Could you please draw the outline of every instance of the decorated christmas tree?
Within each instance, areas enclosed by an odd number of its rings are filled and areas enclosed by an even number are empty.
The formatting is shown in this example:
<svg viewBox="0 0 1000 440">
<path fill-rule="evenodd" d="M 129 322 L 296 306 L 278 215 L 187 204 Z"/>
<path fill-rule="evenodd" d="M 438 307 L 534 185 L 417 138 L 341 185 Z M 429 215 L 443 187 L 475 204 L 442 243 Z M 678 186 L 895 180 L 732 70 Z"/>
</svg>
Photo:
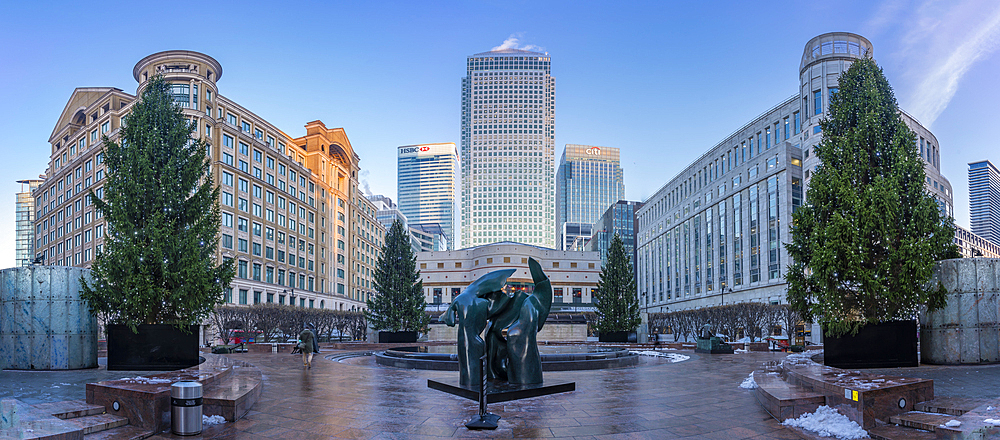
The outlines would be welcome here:
<svg viewBox="0 0 1000 440">
<path fill-rule="evenodd" d="M 785 245 L 793 262 L 787 274 L 789 304 L 807 320 L 817 319 L 824 324 L 828 335 L 854 334 L 866 324 L 912 319 L 922 305 L 934 310 L 945 304 L 945 292 L 942 286 L 928 284 L 936 260 L 957 257 L 952 220 L 943 216 L 935 199 L 925 189 L 924 163 L 916 150 L 916 136 L 902 121 L 891 87 L 880 69 L 871 58 L 856 60 L 840 78 L 838 90 L 831 98 L 828 118 L 821 123 L 823 138 L 815 151 L 823 165 L 817 167 L 809 185 L 806 204 L 793 213 L 790 244 Z"/>
<path fill-rule="evenodd" d="M 430 318 L 425 312 L 426 303 L 424 298 L 422 282 L 416 269 L 416 257 L 411 249 L 409 236 L 400 221 L 396 220 L 389 229 L 377 262 L 374 278 L 374 285 L 378 294 L 367 301 L 366 316 L 373 329 L 393 332 L 406 331 L 420 331 L 425 329 L 430 322 Z"/>
<path fill-rule="evenodd" d="M 83 281 L 82 298 L 87 300 L 92 310 L 108 324 L 125 324 L 134 330 L 140 324 L 172 324 L 180 326 L 200 323 L 220 300 L 233 275 L 232 264 L 216 260 L 220 220 L 217 190 L 209 172 L 210 160 L 206 153 L 210 145 L 205 141 L 191 138 L 195 127 L 174 102 L 169 92 L 169 84 L 159 76 L 148 82 L 139 100 L 124 119 L 119 143 L 104 137 L 104 159 L 108 175 L 101 199 L 91 190 L 88 200 L 95 205 L 98 217 L 104 217 L 107 223 L 107 234 L 92 266 L 92 282 Z"/>
<path fill-rule="evenodd" d="M 635 280 L 631 260 L 619 235 L 615 234 L 611 242 L 608 252 L 608 262 L 602 268 L 594 300 L 597 311 L 597 321 L 594 327 L 601 333 L 624 331 L 635 331 L 641 322 Z"/>
</svg>

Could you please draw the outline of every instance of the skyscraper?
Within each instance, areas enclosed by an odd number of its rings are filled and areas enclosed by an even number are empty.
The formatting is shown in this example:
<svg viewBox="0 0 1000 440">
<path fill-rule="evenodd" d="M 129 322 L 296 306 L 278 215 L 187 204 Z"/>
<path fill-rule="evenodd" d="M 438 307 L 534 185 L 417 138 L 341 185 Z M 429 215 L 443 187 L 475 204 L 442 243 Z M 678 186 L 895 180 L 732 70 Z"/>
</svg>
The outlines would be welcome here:
<svg viewBox="0 0 1000 440">
<path fill-rule="evenodd" d="M 45 181 L 38 179 L 16 181 L 22 185 L 22 191 L 16 194 L 15 217 L 15 267 L 22 267 L 30 265 L 35 257 L 35 229 L 34 224 L 35 200 L 31 193 Z"/>
<path fill-rule="evenodd" d="M 567 144 L 563 153 L 556 176 L 557 223 L 558 247 L 563 250 L 581 250 L 592 235 L 594 225 L 611 205 L 625 198 L 625 189 L 619 157 L 619 149 L 606 147 Z"/>
<path fill-rule="evenodd" d="M 454 222 L 456 174 L 459 163 L 455 143 L 439 143 L 433 144 L 399 146 L 397 163 L 398 179 L 397 189 L 399 209 L 408 220 L 411 226 L 426 224 L 439 224 L 448 240 L 452 240 Z"/>
<path fill-rule="evenodd" d="M 969 163 L 969 169 L 968 173 L 970 197 L 970 212 L 971 232 L 995 244 L 1000 244 L 1000 173 L 990 161 L 985 160 L 979 162 Z"/>
<path fill-rule="evenodd" d="M 598 251 L 601 255 L 602 264 L 606 264 L 612 238 L 617 234 L 623 242 L 625 249 L 631 260 L 634 272 L 636 259 L 636 238 L 638 231 L 638 222 L 636 222 L 636 212 L 643 206 L 642 202 L 620 200 L 610 206 L 601 217 L 593 226 L 593 234 L 584 250 L 589 251 Z"/>
<path fill-rule="evenodd" d="M 467 57 L 467 75 L 462 82 L 462 138 L 461 142 L 462 176 L 462 207 L 461 248 L 503 241 L 512 241 L 552 248 L 556 248 L 554 166 L 555 78 L 551 76 L 551 58 L 546 54 L 516 49 L 496 49 Z"/>
</svg>

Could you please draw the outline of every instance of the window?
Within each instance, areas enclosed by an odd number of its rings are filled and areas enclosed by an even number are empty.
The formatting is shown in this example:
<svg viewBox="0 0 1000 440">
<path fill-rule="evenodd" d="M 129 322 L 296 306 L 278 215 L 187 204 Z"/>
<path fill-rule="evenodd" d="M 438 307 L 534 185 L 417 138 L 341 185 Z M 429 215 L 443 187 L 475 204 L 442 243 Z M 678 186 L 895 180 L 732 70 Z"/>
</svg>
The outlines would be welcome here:
<svg viewBox="0 0 1000 440">
<path fill-rule="evenodd" d="M 814 114 L 819 115 L 823 113 L 822 104 L 822 97 L 821 90 L 815 90 L 814 93 Z"/>
<path fill-rule="evenodd" d="M 229 134 L 224 134 L 223 137 L 223 146 L 231 148 L 234 146 L 234 139 L 233 137 L 228 135 Z M 234 117 L 230 115 L 231 118 L 235 118 Z M 231 165 L 231 162 L 228 163 Z"/>
<path fill-rule="evenodd" d="M 794 112 L 793 115 L 793 124 L 794 134 L 799 134 L 801 131 L 800 113 L 798 112 Z"/>
</svg>

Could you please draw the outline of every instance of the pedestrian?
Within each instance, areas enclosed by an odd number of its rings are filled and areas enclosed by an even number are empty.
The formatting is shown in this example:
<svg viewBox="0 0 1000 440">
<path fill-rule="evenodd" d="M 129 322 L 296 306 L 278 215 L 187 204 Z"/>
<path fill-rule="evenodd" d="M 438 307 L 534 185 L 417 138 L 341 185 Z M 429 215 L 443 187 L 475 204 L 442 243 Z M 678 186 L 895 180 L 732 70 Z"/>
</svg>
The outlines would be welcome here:
<svg viewBox="0 0 1000 440">
<path fill-rule="evenodd" d="M 300 333 L 298 347 L 301 350 L 303 358 L 303 364 L 304 368 L 311 369 L 311 363 L 314 353 L 318 353 L 319 349 L 317 339 L 315 335 L 311 329 L 314 325 L 308 324 L 304 330 Z"/>
</svg>

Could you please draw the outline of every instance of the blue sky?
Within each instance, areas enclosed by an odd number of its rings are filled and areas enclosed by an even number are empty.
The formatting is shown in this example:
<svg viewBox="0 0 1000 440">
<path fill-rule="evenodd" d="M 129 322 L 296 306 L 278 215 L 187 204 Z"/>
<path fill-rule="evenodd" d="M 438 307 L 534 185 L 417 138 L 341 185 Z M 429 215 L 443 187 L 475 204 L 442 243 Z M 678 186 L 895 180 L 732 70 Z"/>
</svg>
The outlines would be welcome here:
<svg viewBox="0 0 1000 440">
<path fill-rule="evenodd" d="M 1000 92 L 994 77 L 1000 69 L 1000 3 L 993 1 L 923 1 L 869 2 L 539 2 L 535 1 L 397 2 L 126 2 L 22 2 L 0 6 L 0 87 L 2 143 L 0 198 L 0 268 L 13 265 L 14 194 L 20 189 L 15 180 L 35 177 L 47 168 L 50 132 L 75 86 L 114 86 L 135 93 L 131 67 L 146 55 L 163 50 L 184 49 L 208 53 L 224 65 L 219 91 L 294 136 L 303 135 L 305 122 L 319 119 L 332 127 L 344 127 L 361 159 L 362 177 L 373 192 L 395 196 L 395 147 L 413 143 L 460 142 L 460 85 L 466 56 L 488 50 L 512 38 L 550 53 L 557 82 L 556 131 L 557 155 L 566 143 L 621 147 L 628 199 L 644 200 L 675 174 L 744 123 L 796 92 L 799 64 L 805 43 L 814 36 L 831 31 L 857 32 L 873 42 L 875 58 L 891 82 L 901 107 L 929 127 L 939 140 L 943 173 L 954 185 L 956 222 L 968 227 L 967 163 L 984 159 L 1000 162 L 995 136 Z"/>
</svg>

